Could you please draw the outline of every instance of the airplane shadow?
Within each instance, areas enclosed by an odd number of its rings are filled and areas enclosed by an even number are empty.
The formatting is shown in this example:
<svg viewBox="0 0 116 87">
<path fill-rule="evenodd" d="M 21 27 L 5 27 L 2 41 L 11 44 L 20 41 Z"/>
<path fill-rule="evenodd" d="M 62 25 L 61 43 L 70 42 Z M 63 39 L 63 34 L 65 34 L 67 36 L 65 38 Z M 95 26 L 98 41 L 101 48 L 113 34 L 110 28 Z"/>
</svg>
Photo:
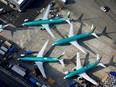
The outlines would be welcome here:
<svg viewBox="0 0 116 87">
<path fill-rule="evenodd" d="M 97 34 L 99 36 L 97 37 L 105 36 L 109 38 L 109 39 L 113 39 L 107 34 L 111 34 L 116 33 L 116 32 L 109 32 L 105 31 L 107 30 L 107 27 L 105 26 L 102 32 Z M 91 36 L 87 38 L 83 38 L 83 41 L 87 41 L 86 40 L 97 38 L 93 36 Z"/>
<path fill-rule="evenodd" d="M 47 0 L 38 0 L 40 1 L 36 0 L 31 1 L 33 2 L 26 8 L 29 9 L 38 8 L 39 5 L 39 7 L 43 6 L 46 1 Z"/>
<path fill-rule="evenodd" d="M 59 87 L 64 86 L 65 83 L 65 87 L 69 87 L 68 86 L 67 81 L 68 83 L 73 80 L 71 79 L 67 79 L 63 80 L 63 78 L 65 75 L 64 74 L 60 72 L 49 64 L 50 63 L 44 63 L 44 66 L 46 74 L 48 78 L 54 78 L 56 82 L 55 83 L 55 84 L 50 85 L 53 87 Z M 60 66 L 60 68 L 65 68 L 62 66 Z M 56 64 L 58 64 L 57 62 Z M 56 66 L 56 65 L 55 64 L 55 66 Z M 66 85 L 67 83 L 67 86 Z"/>
<path fill-rule="evenodd" d="M 65 38 L 59 31 L 55 25 L 54 25 L 51 27 L 52 29 L 53 30 L 59 35 L 63 38 Z"/>
<path fill-rule="evenodd" d="M 77 2 L 74 0 L 66 0 L 65 4 L 73 4 Z"/>
<path fill-rule="evenodd" d="M 94 51 L 88 46 L 84 43 L 84 39 L 82 42 L 82 39 L 77 41 L 79 42 L 77 43 L 81 44 L 81 46 L 85 48 L 94 54 L 96 54 L 96 52 Z M 89 39 L 88 38 L 88 40 L 89 40 Z"/>
<path fill-rule="evenodd" d="M 84 61 L 84 66 L 89 64 L 90 62 L 89 63 L 89 58 L 90 54 L 88 52 L 87 54 Z"/>
<path fill-rule="evenodd" d="M 75 60 L 76 62 L 76 56 L 78 55 L 76 55 L 70 60 L 73 64 L 77 65 L 76 64 Z"/>
<path fill-rule="evenodd" d="M 86 19 L 83 18 L 84 14 L 83 12 L 77 19 L 73 19 L 72 18 L 73 22 L 77 22 L 82 23 L 82 25 L 86 26 L 83 21 L 87 20 L 98 19 L 96 18 L 84 18 Z"/>
<path fill-rule="evenodd" d="M 21 30 L 28 30 L 33 29 L 34 31 L 34 28 L 30 28 L 22 27 L 16 27 L 16 28 L 11 26 L 7 26 L 9 27 L 4 29 L 5 30 L 10 31 L 12 38 L 13 38 L 15 32 Z"/>
<path fill-rule="evenodd" d="M 83 23 L 81 23 L 79 28 L 78 29 L 77 33 L 75 34 L 81 34 L 82 33 Z"/>
<path fill-rule="evenodd" d="M 56 46 L 51 46 L 51 47 L 45 54 L 45 56 L 50 56 L 50 55 L 54 49 L 55 47 Z"/>
<path fill-rule="evenodd" d="M 112 66 L 116 67 L 116 62 L 114 62 L 114 56 L 112 56 L 111 61 L 110 59 L 109 63 L 105 64 L 106 67 L 111 66 Z"/>
<path fill-rule="evenodd" d="M 111 34 L 116 33 L 116 32 L 107 32 L 107 26 L 105 26 L 102 32 L 103 33 L 97 34 L 100 38 L 100 36 L 105 36 L 110 39 L 111 39 L 113 38 L 108 35 Z"/>
</svg>

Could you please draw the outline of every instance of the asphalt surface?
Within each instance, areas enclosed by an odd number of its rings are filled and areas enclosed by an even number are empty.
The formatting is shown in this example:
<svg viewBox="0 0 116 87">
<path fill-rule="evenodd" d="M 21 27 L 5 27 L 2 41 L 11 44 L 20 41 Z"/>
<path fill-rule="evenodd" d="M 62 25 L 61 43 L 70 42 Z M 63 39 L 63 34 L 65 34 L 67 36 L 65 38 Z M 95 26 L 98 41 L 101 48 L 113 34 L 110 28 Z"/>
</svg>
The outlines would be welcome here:
<svg viewBox="0 0 116 87">
<path fill-rule="evenodd" d="M 116 70 L 116 63 L 115 65 L 116 59 L 111 58 L 111 56 L 116 52 L 115 39 L 116 41 L 115 34 L 115 30 L 116 32 L 115 26 L 114 19 L 109 16 L 108 17 L 108 13 L 104 13 L 100 8 L 102 6 L 103 2 L 96 0 L 98 1 L 88 0 L 74 0 L 76 1 L 69 0 L 66 6 L 67 9 L 69 10 L 73 13 L 73 17 L 71 14 L 71 17 L 76 21 L 79 21 L 74 23 L 74 30 L 76 34 L 79 29 L 79 33 L 83 32 L 88 31 L 92 23 L 93 23 L 96 28 L 96 33 L 99 34 L 99 39 L 94 38 L 90 38 L 80 41 L 79 42 L 80 45 L 84 47 L 85 50 L 89 52 L 89 57 L 86 57 L 86 55 L 80 52 L 81 54 L 81 59 L 82 63 L 83 63 L 85 59 L 86 62 L 84 64 L 88 64 L 94 61 L 95 61 L 96 53 L 100 53 L 103 56 L 102 61 L 102 62 L 108 67 L 104 69 L 102 68 L 96 68 L 88 72 L 89 76 L 90 76 L 97 81 L 103 76 L 105 72 L 114 71 Z M 44 63 L 44 66 L 46 74 L 48 78 L 52 78 L 56 81 L 50 86 L 57 87 L 68 87 L 69 82 L 77 79 L 68 79 L 64 80 L 63 77 L 65 76 L 63 72 L 64 70 L 65 69 L 71 71 L 72 71 L 72 67 L 73 69 L 75 65 L 75 56 L 78 50 L 74 47 L 69 45 L 63 46 L 53 47 L 51 46 L 52 42 L 61 39 L 67 35 L 69 31 L 69 25 L 65 24 L 59 24 L 61 25 L 56 25 L 56 29 L 54 29 L 52 30 L 56 37 L 57 37 L 56 40 L 55 40 L 52 38 L 50 36 L 46 31 L 43 31 L 37 30 L 41 27 L 29 27 L 28 29 L 24 29 L 18 28 L 17 29 L 16 33 L 15 31 L 13 37 L 11 36 L 11 32 L 8 32 L 13 29 L 12 26 L 9 30 L 4 30 L 3 35 L 9 39 L 13 40 L 15 42 L 23 48 L 31 49 L 34 50 L 39 51 L 45 42 L 49 39 L 49 43 L 47 47 L 45 52 L 47 52 L 46 56 L 54 56 L 56 57 L 62 54 L 63 50 L 67 51 L 63 58 L 66 58 L 65 64 L 66 62 L 66 67 L 62 67 L 59 63 Z M 115 12 L 114 9 L 114 8 L 110 10 L 109 11 L 113 12 L 113 16 Z M 67 12 L 67 10 L 66 10 L 64 14 L 68 13 Z M 80 20 L 78 20 L 76 19 L 80 18 Z M 37 17 L 40 18 L 42 17 Z M 109 34 L 106 33 L 111 33 Z M 81 18 L 82 16 L 82 20 Z"/>
<path fill-rule="evenodd" d="M 70 5 L 70 0 L 66 0 L 69 2 L 66 6 L 69 10 L 73 12 L 77 18 L 81 16 L 83 13 L 82 21 L 90 25 L 93 24 L 94 24 L 94 25 L 96 28 L 97 33 L 103 32 L 104 29 L 106 29 L 106 34 L 103 36 L 110 36 L 107 38 L 112 39 L 114 49 L 116 49 L 115 40 L 116 42 L 116 28 L 115 30 L 116 24 L 116 5 L 115 7 L 116 1 L 114 0 L 109 0 L 111 1 L 107 0 L 73 0 L 75 1 L 71 4 Z M 99 8 L 102 6 L 107 6 L 111 9 L 109 11 L 105 13 L 106 12 L 104 12 Z M 76 6 L 76 10 L 75 8 Z"/>
</svg>

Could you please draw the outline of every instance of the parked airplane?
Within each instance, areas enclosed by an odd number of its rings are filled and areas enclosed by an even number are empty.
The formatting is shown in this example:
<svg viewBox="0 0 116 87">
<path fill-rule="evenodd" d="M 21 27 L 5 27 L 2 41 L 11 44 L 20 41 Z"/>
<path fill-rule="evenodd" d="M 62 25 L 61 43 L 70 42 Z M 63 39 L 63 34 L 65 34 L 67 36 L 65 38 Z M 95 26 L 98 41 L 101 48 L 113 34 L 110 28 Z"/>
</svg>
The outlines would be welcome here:
<svg viewBox="0 0 116 87">
<path fill-rule="evenodd" d="M 4 30 L 8 25 L 9 24 L 4 25 L 0 24 L 0 31 L 1 33 L 3 29 Z"/>
<path fill-rule="evenodd" d="M 83 78 L 87 80 L 95 85 L 98 85 L 98 83 L 88 76 L 86 73 L 87 70 L 90 70 L 95 67 L 99 65 L 103 67 L 104 67 L 106 66 L 101 63 L 100 64 L 101 57 L 100 59 L 99 54 L 97 54 L 97 58 L 96 62 L 83 67 L 82 66 L 80 60 L 80 56 L 79 52 L 77 52 L 76 63 L 75 71 L 72 72 L 68 74 L 63 78 L 65 79 L 70 78 L 74 76 L 78 75 Z"/>
<path fill-rule="evenodd" d="M 18 58 L 18 60 L 25 61 L 34 61 L 40 70 L 44 78 L 45 77 L 47 79 L 43 66 L 43 63 L 46 62 L 60 62 L 64 67 L 64 64 L 63 59 L 59 59 L 64 55 L 64 51 L 61 56 L 57 58 L 55 57 L 44 57 L 44 52 L 47 46 L 48 42 L 49 41 L 47 41 L 42 48 L 38 54 L 37 57 L 28 57 Z"/>
<path fill-rule="evenodd" d="M 25 26 L 35 26 L 42 25 L 44 29 L 46 29 L 49 34 L 55 39 L 55 37 L 50 29 L 49 24 L 60 23 L 65 22 L 65 21 L 69 23 L 70 23 L 69 20 L 68 15 L 69 17 L 70 12 L 68 12 L 66 16 L 62 18 L 60 17 L 58 18 L 48 19 L 49 11 L 51 6 L 51 2 L 48 6 L 46 11 L 42 20 L 41 20 L 27 21 L 22 24 Z"/>
<path fill-rule="evenodd" d="M 62 39 L 55 42 L 52 44 L 56 46 L 65 44 L 70 43 L 76 47 L 84 53 L 86 54 L 85 50 L 83 49 L 82 48 L 78 43 L 77 40 L 88 37 L 92 35 L 98 38 L 98 37 L 94 32 L 95 29 L 92 24 L 91 28 L 92 29 L 88 32 L 77 35 L 74 35 L 73 26 L 73 22 L 71 22 L 70 25 L 70 29 L 69 33 L 68 38 Z"/>
</svg>

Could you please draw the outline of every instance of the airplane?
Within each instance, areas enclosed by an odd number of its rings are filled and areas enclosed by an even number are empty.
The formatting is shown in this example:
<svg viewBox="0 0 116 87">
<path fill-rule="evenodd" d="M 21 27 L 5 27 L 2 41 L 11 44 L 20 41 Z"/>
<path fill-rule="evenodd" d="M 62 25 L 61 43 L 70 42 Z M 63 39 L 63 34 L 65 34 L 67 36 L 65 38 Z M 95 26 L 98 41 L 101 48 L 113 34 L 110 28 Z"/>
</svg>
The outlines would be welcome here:
<svg viewBox="0 0 116 87">
<path fill-rule="evenodd" d="M 52 24 L 66 22 L 71 23 L 69 22 L 69 18 L 70 12 L 67 13 L 67 15 L 61 18 L 61 17 L 50 19 L 48 19 L 49 11 L 51 6 L 52 6 L 51 2 L 48 6 L 46 11 L 44 15 L 42 20 L 26 21 L 21 25 L 26 26 L 35 26 L 42 25 L 43 26 L 42 30 L 43 28 L 46 29 L 49 34 L 55 39 L 55 37 L 50 29 L 49 23 L 50 24 Z"/>
<path fill-rule="evenodd" d="M 64 65 L 63 59 L 59 59 L 64 55 L 65 52 L 63 52 L 61 56 L 57 58 L 55 57 L 44 57 L 44 52 L 47 46 L 48 42 L 49 41 L 47 41 L 42 48 L 38 54 L 37 57 L 25 57 L 19 58 L 16 60 L 27 61 L 34 61 L 37 66 L 42 74 L 44 78 L 48 79 L 47 78 L 43 67 L 43 63 L 46 62 L 60 62 L 63 67 Z"/>
<path fill-rule="evenodd" d="M 87 54 L 83 48 L 78 44 L 77 40 L 84 38 L 86 38 L 92 35 L 96 37 L 97 39 L 98 37 L 94 32 L 95 28 L 94 28 L 92 23 L 91 30 L 88 32 L 86 32 L 78 35 L 74 35 L 73 26 L 73 20 L 70 24 L 70 29 L 69 34 L 67 38 L 63 39 L 57 41 L 52 44 L 53 45 L 57 46 L 62 45 L 69 43 L 76 47 L 77 48 L 84 53 Z"/>
<path fill-rule="evenodd" d="M 9 24 L 4 25 L 0 24 L 0 32 L 2 32 L 8 25 Z"/>
<path fill-rule="evenodd" d="M 80 56 L 79 52 L 77 52 L 76 63 L 76 67 L 73 69 L 76 69 L 72 72 L 68 74 L 63 78 L 65 79 L 70 78 L 77 75 L 81 76 L 77 79 L 82 78 L 83 78 L 92 83 L 95 85 L 98 85 L 98 83 L 87 75 L 86 72 L 87 71 L 92 69 L 96 67 L 96 66 L 100 66 L 105 67 L 105 65 L 104 65 L 100 62 L 101 58 L 100 59 L 99 54 L 97 54 L 97 58 L 96 62 L 93 63 L 86 66 L 82 67 L 80 60 Z"/>
</svg>

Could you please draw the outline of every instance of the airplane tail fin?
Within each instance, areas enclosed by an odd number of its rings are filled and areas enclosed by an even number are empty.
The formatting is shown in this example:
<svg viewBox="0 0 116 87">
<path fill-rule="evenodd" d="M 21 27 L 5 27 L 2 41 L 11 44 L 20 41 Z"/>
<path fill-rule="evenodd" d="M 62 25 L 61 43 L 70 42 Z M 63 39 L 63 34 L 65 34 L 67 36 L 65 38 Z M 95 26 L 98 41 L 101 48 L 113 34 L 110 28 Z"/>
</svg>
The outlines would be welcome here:
<svg viewBox="0 0 116 87">
<path fill-rule="evenodd" d="M 105 68 L 106 66 L 101 62 L 100 61 L 101 59 L 98 53 L 97 55 L 97 59 L 96 57 L 97 61 L 99 61 L 99 64 L 98 62 L 97 66 L 101 66 Z"/>
<path fill-rule="evenodd" d="M 95 32 L 94 33 L 95 29 L 93 25 L 92 23 L 90 32 L 92 32 L 92 35 L 97 38 L 99 38 Z"/>
<path fill-rule="evenodd" d="M 68 24 L 71 24 L 70 19 L 70 11 L 69 11 L 66 16 L 63 17 Z"/>
<path fill-rule="evenodd" d="M 65 66 L 64 61 L 64 59 L 59 59 L 60 64 L 63 66 Z M 65 53 L 65 50 L 61 55 L 61 56 L 57 58 L 61 58 Z"/>
</svg>

